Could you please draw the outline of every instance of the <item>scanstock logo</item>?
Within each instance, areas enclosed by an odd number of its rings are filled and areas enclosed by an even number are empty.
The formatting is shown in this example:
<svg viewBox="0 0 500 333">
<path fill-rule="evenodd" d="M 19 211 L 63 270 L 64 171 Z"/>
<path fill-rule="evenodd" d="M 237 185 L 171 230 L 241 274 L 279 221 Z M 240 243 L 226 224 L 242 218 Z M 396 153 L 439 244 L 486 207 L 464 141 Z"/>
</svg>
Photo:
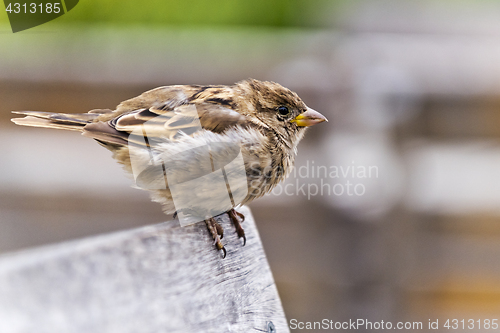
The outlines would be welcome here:
<svg viewBox="0 0 500 333">
<path fill-rule="evenodd" d="M 14 1 L 4 0 L 4 2 L 13 33 L 32 28 L 52 20 L 65 14 L 75 7 L 78 4 L 79 0 L 48 0 L 44 1 L 36 0 L 12 0 Z"/>
</svg>

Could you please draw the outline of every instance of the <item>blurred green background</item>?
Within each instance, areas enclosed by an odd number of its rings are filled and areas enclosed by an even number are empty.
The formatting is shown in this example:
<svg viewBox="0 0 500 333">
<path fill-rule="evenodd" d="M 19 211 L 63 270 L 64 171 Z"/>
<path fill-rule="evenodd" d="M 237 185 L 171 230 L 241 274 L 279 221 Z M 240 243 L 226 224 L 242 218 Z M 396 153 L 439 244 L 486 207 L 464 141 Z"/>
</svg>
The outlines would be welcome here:
<svg viewBox="0 0 500 333">
<path fill-rule="evenodd" d="M 70 12 L 71 16 L 60 19 L 59 23 L 109 24 L 120 25 L 138 24 L 149 25 L 196 27 L 205 26 L 237 26 L 318 28 L 323 26 L 329 21 L 331 12 L 338 9 L 346 1 L 336 0 L 259 0 L 252 1 L 236 0 L 225 0 L 209 1 L 197 0 L 175 1 L 165 1 L 153 0 L 143 4 L 139 4 L 135 1 L 104 0 L 106 1 L 79 1 L 78 10 Z M 0 15 L 0 22 L 7 21 L 7 15 Z"/>
</svg>

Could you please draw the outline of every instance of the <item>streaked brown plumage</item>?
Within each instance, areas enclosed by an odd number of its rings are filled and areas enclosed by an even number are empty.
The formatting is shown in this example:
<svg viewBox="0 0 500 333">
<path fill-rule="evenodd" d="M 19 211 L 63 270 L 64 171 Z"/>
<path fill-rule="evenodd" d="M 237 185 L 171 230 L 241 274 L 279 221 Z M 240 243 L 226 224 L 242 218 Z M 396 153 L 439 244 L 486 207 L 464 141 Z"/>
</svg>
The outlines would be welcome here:
<svg viewBox="0 0 500 333">
<path fill-rule="evenodd" d="M 276 83 L 248 79 L 229 86 L 216 85 L 212 86 L 178 85 L 156 88 L 119 104 L 115 110 L 103 109 L 93 110 L 83 114 L 66 114 L 30 111 L 13 112 L 27 116 L 13 119 L 15 123 L 20 125 L 80 131 L 83 135 L 94 139 L 113 153 L 113 157 L 135 176 L 137 185 L 150 191 L 153 200 L 162 204 L 165 213 L 170 214 L 176 212 L 171 187 L 178 184 L 183 192 L 182 184 L 214 171 L 214 161 L 224 161 L 222 167 L 233 160 L 237 151 L 231 152 L 231 144 L 236 144 L 245 162 L 241 167 L 246 177 L 245 182 L 231 184 L 231 206 L 221 204 L 218 195 L 198 187 L 189 194 L 195 203 L 189 209 L 193 215 L 206 216 L 205 221 L 218 249 L 225 250 L 220 240 L 223 230 L 213 218 L 217 212 L 227 212 L 235 224 L 239 236 L 244 238 L 244 233 L 239 223 L 238 214 L 233 208 L 238 205 L 248 203 L 270 191 L 287 176 L 293 166 L 297 145 L 302 138 L 306 127 L 327 120 L 324 116 L 306 106 L 297 94 Z M 210 146 L 211 167 L 200 162 L 203 158 L 198 147 Z M 155 159 L 160 159 L 163 170 L 153 168 Z M 224 176 L 227 184 L 227 175 L 238 171 L 236 167 L 225 171 Z M 136 165 L 140 165 L 142 173 L 138 178 L 134 172 Z M 245 193 L 238 197 L 237 193 Z"/>
</svg>

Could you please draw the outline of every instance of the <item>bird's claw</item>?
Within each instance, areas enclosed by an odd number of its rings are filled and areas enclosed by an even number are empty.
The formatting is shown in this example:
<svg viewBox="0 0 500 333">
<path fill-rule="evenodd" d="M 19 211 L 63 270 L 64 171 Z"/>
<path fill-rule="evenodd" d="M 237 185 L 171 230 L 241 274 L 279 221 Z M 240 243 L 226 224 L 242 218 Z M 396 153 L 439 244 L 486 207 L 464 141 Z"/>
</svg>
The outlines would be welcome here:
<svg viewBox="0 0 500 333">
<path fill-rule="evenodd" d="M 221 225 L 212 217 L 205 220 L 206 225 L 212 236 L 214 241 L 213 244 L 218 250 L 222 250 L 223 254 L 223 260 L 226 256 L 227 252 L 221 241 L 224 231 Z M 243 246 L 247 245 L 246 244 L 246 236 L 244 230 L 241 226 L 241 223 L 245 219 L 244 215 L 238 212 L 233 209 L 226 212 L 233 223 L 236 229 L 237 234 L 239 238 L 243 238 Z M 241 222 L 240 221 L 239 218 L 241 218 Z"/>
<path fill-rule="evenodd" d="M 217 236 L 214 242 L 214 244 L 218 250 L 222 250 L 223 252 L 223 258 L 222 256 L 223 260 L 226 256 L 227 252 L 225 248 L 222 244 L 219 237 Z"/>
<path fill-rule="evenodd" d="M 212 236 L 214 240 L 213 246 L 214 244 L 218 250 L 222 250 L 223 252 L 223 260 L 226 256 L 227 252 L 224 246 L 222 245 L 221 240 L 223 236 L 223 228 L 216 222 L 214 218 L 210 218 L 206 220 L 205 221 L 206 225 Z"/>
<path fill-rule="evenodd" d="M 233 223 L 236 229 L 238 237 L 243 239 L 243 246 L 247 245 L 246 244 L 246 238 L 244 230 L 241 226 L 241 224 L 244 220 L 244 215 L 238 212 L 234 209 L 232 209 L 227 212 L 229 217 Z M 240 222 L 238 218 L 239 217 L 243 220 Z"/>
<path fill-rule="evenodd" d="M 233 209 L 236 214 L 241 218 L 241 222 L 242 224 L 245 220 L 245 216 L 241 213 Z"/>
<path fill-rule="evenodd" d="M 220 237 L 220 239 L 223 239 L 223 235 L 224 231 L 222 227 L 219 223 L 215 222 L 214 225 L 216 229 L 217 233 Z"/>
</svg>

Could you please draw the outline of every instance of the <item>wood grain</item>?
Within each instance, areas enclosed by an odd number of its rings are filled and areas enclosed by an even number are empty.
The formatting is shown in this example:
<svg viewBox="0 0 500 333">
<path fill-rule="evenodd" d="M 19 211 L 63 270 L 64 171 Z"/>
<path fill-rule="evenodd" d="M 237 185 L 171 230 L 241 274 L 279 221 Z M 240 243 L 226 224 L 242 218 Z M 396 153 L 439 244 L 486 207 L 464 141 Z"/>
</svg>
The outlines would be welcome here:
<svg viewBox="0 0 500 333">
<path fill-rule="evenodd" d="M 33 249 L 0 257 L 0 332 L 153 332 L 289 332 L 283 310 L 255 223 L 248 208 L 242 207 L 240 211 L 247 217 L 243 225 L 247 234 L 247 244 L 243 247 L 227 217 L 222 217 L 221 224 L 225 230 L 223 241 L 227 250 L 227 257 L 222 259 L 221 254 L 214 250 L 211 238 L 203 222 L 181 228 L 175 220 L 156 225 Z"/>
</svg>

